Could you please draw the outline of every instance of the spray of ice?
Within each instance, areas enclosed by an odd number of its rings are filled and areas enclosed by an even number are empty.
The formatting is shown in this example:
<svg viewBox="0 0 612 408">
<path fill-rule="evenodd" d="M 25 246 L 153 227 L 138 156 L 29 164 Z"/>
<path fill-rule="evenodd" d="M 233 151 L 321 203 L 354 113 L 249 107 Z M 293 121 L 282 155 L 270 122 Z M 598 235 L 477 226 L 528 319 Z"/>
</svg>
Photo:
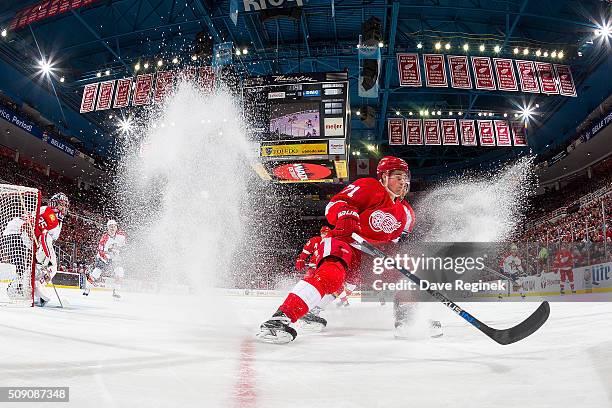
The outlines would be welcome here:
<svg viewBox="0 0 612 408">
<path fill-rule="evenodd" d="M 181 84 L 162 106 L 148 112 L 139 119 L 125 146 L 124 155 L 119 168 L 119 195 L 122 199 L 123 221 L 127 226 L 130 243 L 127 260 L 132 276 L 146 282 L 152 282 L 159 288 L 182 288 L 191 292 L 206 291 L 230 275 L 231 258 L 240 242 L 243 230 L 240 215 L 241 198 L 245 196 L 248 147 L 239 109 L 235 100 L 229 92 L 222 90 L 212 94 L 204 94 L 196 87 L 186 82 Z"/>
<path fill-rule="evenodd" d="M 527 157 L 494 172 L 473 176 L 466 174 L 443 183 L 427 193 L 417 201 L 415 208 L 419 230 L 419 239 L 428 242 L 499 242 L 509 239 L 522 219 L 526 200 L 533 187 L 532 158 Z"/>
</svg>

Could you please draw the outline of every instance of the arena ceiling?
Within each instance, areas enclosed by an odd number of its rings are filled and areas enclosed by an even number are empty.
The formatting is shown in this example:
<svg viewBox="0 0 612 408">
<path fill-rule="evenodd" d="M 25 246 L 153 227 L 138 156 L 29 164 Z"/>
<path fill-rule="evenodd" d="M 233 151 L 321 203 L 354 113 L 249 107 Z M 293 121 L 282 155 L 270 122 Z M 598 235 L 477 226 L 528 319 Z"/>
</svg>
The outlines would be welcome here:
<svg viewBox="0 0 612 408">
<path fill-rule="evenodd" d="M 58 97 L 67 108 L 78 110 L 83 84 L 134 75 L 136 63 L 149 62 L 151 72 L 160 58 L 167 65 L 176 57 L 179 65 L 192 64 L 195 36 L 202 32 L 211 37 L 214 43 L 232 41 L 239 50 L 247 49 L 249 53 L 234 57 L 234 66 L 241 75 L 248 76 L 285 73 L 336 71 L 348 69 L 352 82 L 351 104 L 353 112 L 367 105 L 376 109 L 376 125 L 369 129 L 354 115 L 352 122 L 353 149 L 369 142 L 380 146 L 379 154 L 390 152 L 403 156 L 417 166 L 433 168 L 494 160 L 525 152 L 520 149 L 495 148 L 481 149 L 457 147 L 390 147 L 386 145 L 386 118 L 425 110 L 445 114 L 462 112 L 464 117 L 474 117 L 479 112 L 493 112 L 498 118 L 505 113 L 511 115 L 526 107 L 534 109 L 531 135 L 535 136 L 555 115 L 564 119 L 555 123 L 554 138 L 568 137 L 572 126 L 585 115 L 571 104 L 574 98 L 518 95 L 497 91 L 488 91 L 399 87 L 395 52 L 435 52 L 433 44 L 440 42 L 443 46 L 442 53 L 515 57 L 513 49 L 518 48 L 521 55 L 528 48 L 529 59 L 535 59 L 536 50 L 549 53 L 563 51 L 563 62 L 571 66 L 582 105 L 596 106 L 599 97 L 587 80 L 610 64 L 610 44 L 606 36 L 597 36 L 595 31 L 610 23 L 610 2 L 598 0 L 519 0 L 497 1 L 471 0 L 310 0 L 290 17 L 264 19 L 259 14 L 240 14 L 235 25 L 230 16 L 230 0 L 98 0 L 87 6 L 28 25 L 0 39 L 0 56 L 25 76 L 33 76 L 41 56 L 52 59 L 57 69 L 53 82 Z M 372 16 L 378 17 L 382 24 L 382 64 L 380 78 L 381 90 L 377 99 L 362 99 L 357 96 L 356 81 L 359 70 L 356 45 L 364 22 Z M 96 135 L 89 131 L 74 135 L 88 144 L 88 138 L 111 139 L 117 123 L 106 115 L 92 113 L 85 117 L 96 130 Z M 3 0 L 0 5 L 0 28 L 7 27 L 18 10 L 41 0 Z M 113 144 L 96 141 L 95 146 L 108 148 Z M 549 136 L 535 144 L 550 144 Z M 469 50 L 463 51 L 463 44 L 468 44 Z"/>
</svg>

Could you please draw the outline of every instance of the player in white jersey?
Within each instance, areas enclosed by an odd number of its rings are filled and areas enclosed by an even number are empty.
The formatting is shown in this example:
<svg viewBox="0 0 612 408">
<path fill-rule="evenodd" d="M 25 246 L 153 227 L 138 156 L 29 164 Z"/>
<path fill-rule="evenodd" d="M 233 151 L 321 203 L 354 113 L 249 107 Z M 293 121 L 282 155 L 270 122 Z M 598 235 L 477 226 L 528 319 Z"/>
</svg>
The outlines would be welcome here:
<svg viewBox="0 0 612 408">
<path fill-rule="evenodd" d="M 518 247 L 513 243 L 510 248 L 510 253 L 503 257 L 500 263 L 500 268 L 503 275 L 507 276 L 519 286 L 519 292 L 522 298 L 525 298 L 525 295 L 523 285 L 523 278 L 525 274 L 521 259 L 518 255 Z"/>
<path fill-rule="evenodd" d="M 117 298 L 121 297 L 118 292 L 120 288 L 121 282 L 124 276 L 124 270 L 121 265 L 120 252 L 125 247 L 126 239 L 124 232 L 119 230 L 117 222 L 111 219 L 107 223 L 107 231 L 102 236 L 98 245 L 98 250 L 96 254 L 94 269 L 88 275 L 86 281 L 86 288 L 82 295 L 89 295 L 91 287 L 101 276 L 103 272 L 108 272 L 112 273 L 113 279 L 113 297 Z"/>
</svg>

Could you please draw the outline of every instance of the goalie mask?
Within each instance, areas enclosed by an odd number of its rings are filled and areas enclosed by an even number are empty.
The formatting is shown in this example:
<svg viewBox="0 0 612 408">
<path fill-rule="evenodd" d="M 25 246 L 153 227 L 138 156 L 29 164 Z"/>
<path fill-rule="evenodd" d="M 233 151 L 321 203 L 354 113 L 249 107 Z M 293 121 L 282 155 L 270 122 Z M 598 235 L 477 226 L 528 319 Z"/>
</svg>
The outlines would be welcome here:
<svg viewBox="0 0 612 408">
<path fill-rule="evenodd" d="M 68 198 L 65 194 L 60 192 L 55 194 L 50 198 L 49 203 L 50 206 L 57 210 L 58 214 L 58 218 L 61 220 L 68 214 L 69 206 L 70 204 Z"/>
</svg>

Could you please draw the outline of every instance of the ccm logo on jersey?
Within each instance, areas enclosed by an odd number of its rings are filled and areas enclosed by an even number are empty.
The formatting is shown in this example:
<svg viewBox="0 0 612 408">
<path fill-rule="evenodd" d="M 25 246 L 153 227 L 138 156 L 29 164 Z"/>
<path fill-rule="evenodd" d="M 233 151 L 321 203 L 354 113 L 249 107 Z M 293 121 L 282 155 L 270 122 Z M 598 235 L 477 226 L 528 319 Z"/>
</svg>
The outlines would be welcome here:
<svg viewBox="0 0 612 408">
<path fill-rule="evenodd" d="M 378 232 L 382 231 L 385 233 L 389 234 L 401 227 L 401 223 L 392 215 L 381 210 L 377 210 L 372 213 L 369 218 L 369 224 L 373 231 Z"/>
<path fill-rule="evenodd" d="M 357 212 L 348 210 L 344 210 L 346 211 L 341 211 L 339 212 L 337 217 L 338 219 L 346 216 L 350 216 L 352 217 L 359 218 L 359 216 Z"/>
</svg>

